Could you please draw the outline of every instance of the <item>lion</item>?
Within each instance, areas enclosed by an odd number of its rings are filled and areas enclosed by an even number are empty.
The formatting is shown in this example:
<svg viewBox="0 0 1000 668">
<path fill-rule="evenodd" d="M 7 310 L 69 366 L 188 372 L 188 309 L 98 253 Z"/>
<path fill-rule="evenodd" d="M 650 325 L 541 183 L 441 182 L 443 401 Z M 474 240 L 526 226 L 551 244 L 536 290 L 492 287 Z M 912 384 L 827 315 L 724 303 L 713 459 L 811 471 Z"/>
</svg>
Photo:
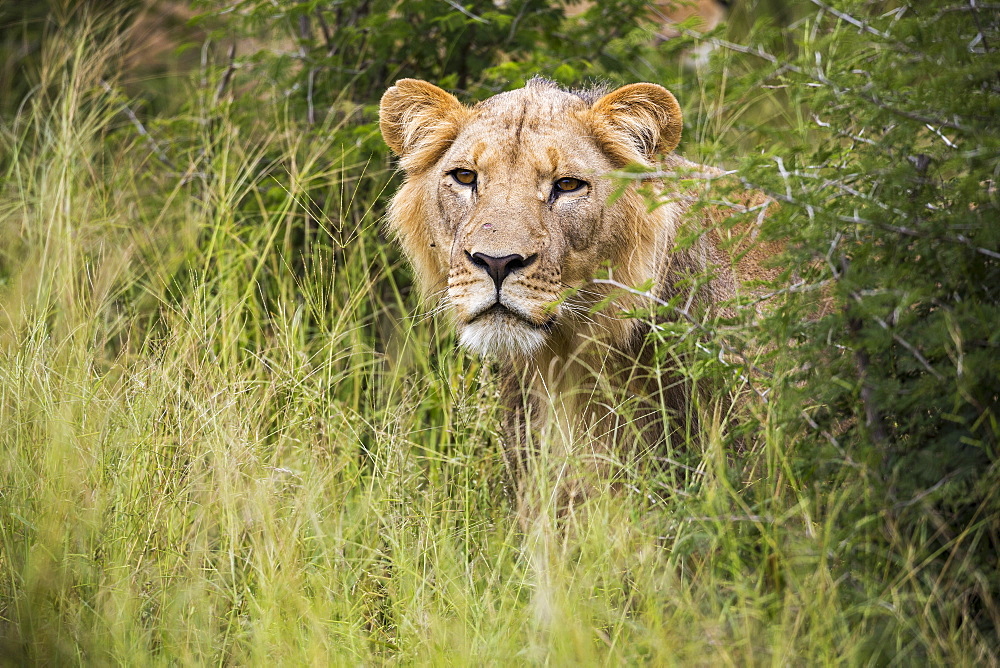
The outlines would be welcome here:
<svg viewBox="0 0 1000 668">
<path fill-rule="evenodd" d="M 398 157 L 406 178 L 387 208 L 387 225 L 414 268 L 420 292 L 450 313 L 461 347 L 499 362 L 507 461 L 515 472 L 523 469 L 534 444 L 542 440 L 566 455 L 583 449 L 603 460 L 612 452 L 647 452 L 685 420 L 689 385 L 650 369 L 649 319 L 623 317 L 616 312 L 650 305 L 642 290 L 622 290 L 594 279 L 604 267 L 620 286 L 652 286 L 649 292 L 665 302 L 682 293 L 686 306 L 711 309 L 734 298 L 745 280 L 773 277 L 763 262 L 771 253 L 763 246 L 727 243 L 727 233 L 717 224 L 726 211 L 700 208 L 692 214 L 692 198 L 663 174 L 689 172 L 718 176 L 722 171 L 692 163 L 674 153 L 682 135 L 682 111 L 673 94 L 655 83 L 635 83 L 615 89 L 565 90 L 547 79 L 535 78 L 521 89 L 500 93 L 470 107 L 426 80 L 402 79 L 386 91 L 380 104 L 380 128 L 387 145 Z M 668 194 L 654 209 L 634 185 L 618 195 L 609 174 L 629 165 L 662 166 L 656 185 Z M 690 214 L 708 229 L 692 246 L 677 248 L 678 235 Z M 766 208 L 766 197 L 747 191 L 743 206 Z M 711 272 L 710 281 L 685 280 Z M 610 299 L 612 308 L 595 308 Z"/>
</svg>

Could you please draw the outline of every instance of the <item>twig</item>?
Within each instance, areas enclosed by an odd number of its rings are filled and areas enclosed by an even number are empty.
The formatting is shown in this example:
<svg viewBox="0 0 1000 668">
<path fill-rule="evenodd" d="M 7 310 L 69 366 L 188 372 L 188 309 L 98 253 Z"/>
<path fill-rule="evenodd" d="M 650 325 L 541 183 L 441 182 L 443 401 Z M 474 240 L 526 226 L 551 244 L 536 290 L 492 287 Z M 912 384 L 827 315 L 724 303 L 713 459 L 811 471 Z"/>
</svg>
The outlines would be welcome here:
<svg viewBox="0 0 1000 668">
<path fill-rule="evenodd" d="M 146 129 L 143 124 L 127 104 L 122 103 L 122 110 L 128 117 L 141 136 L 145 138 L 147 143 L 152 151 L 158 159 L 173 170 L 177 171 L 176 167 L 166 154 L 165 154 L 156 141 Z M 100 79 L 100 84 L 107 93 L 114 95 L 114 90 L 104 79 Z"/>
<path fill-rule="evenodd" d="M 867 350 L 860 345 L 853 351 L 861 384 L 861 400 L 865 415 L 865 424 L 869 429 L 873 439 L 878 444 L 884 444 L 888 437 L 883 419 L 874 399 L 874 390 L 868 381 L 870 362 Z M 860 319 L 849 314 L 845 305 L 845 312 L 848 328 L 853 338 L 859 339 L 862 328 L 862 323 Z M 849 266 L 849 260 L 843 255 L 840 259 L 841 272 L 838 278 L 843 277 L 847 273 Z M 860 297 L 855 293 L 851 293 L 852 297 L 860 303 Z"/>
<path fill-rule="evenodd" d="M 325 20 L 321 9 L 316 9 L 316 15 L 324 40 L 324 42 L 327 48 L 327 55 L 328 57 L 333 55 L 335 51 L 335 45 L 333 42 L 332 34 Z"/>
<path fill-rule="evenodd" d="M 900 109 L 882 101 L 874 96 L 849 88 L 841 88 L 834 82 L 820 72 L 816 72 L 816 78 L 819 82 L 832 88 L 835 95 L 841 95 L 845 93 L 850 93 L 893 114 L 922 123 L 945 127 L 961 131 L 966 131 L 966 127 L 957 122 L 953 122 L 932 118 L 921 114 Z"/>
<path fill-rule="evenodd" d="M 942 8 L 931 21 L 935 22 L 947 13 L 962 12 L 978 12 L 979 10 L 994 11 L 1000 10 L 1000 4 L 980 4 L 977 2 L 970 2 L 969 5 L 965 5 Z"/>
<path fill-rule="evenodd" d="M 647 291 L 638 290 L 613 279 L 591 279 L 591 283 L 607 285 L 624 290 L 634 295 L 645 298 L 661 306 L 671 309 L 680 315 L 695 328 L 706 334 L 713 334 L 710 330 L 697 320 L 686 310 L 677 307 Z M 722 350 L 727 353 L 735 356 L 742 360 L 745 366 L 763 377 L 771 378 L 772 374 L 756 366 L 740 351 L 733 348 L 723 341 L 716 340 Z"/>
<path fill-rule="evenodd" d="M 841 88 L 819 72 L 816 77 L 819 82 L 832 88 L 837 95 L 845 92 L 853 94 L 892 113 L 918 122 L 965 131 L 965 127 L 958 123 L 934 119 L 920 114 L 899 109 L 888 104 L 870 95 L 848 88 Z M 785 70 L 808 76 L 808 72 L 797 66 L 786 62 L 782 62 L 775 56 L 765 51 L 759 46 L 755 49 L 717 38 L 710 37 L 706 38 L 695 31 L 686 29 L 682 31 L 687 35 L 727 49 L 761 58 Z M 899 45 L 908 51 L 912 51 L 904 45 Z"/>
<path fill-rule="evenodd" d="M 746 522 L 774 524 L 774 517 L 767 515 L 747 515 L 743 516 L 737 515 L 723 515 L 721 516 L 693 516 L 682 518 L 688 522 Z"/>
<path fill-rule="evenodd" d="M 857 464 L 844 452 L 837 439 L 827 431 L 820 428 L 818 424 L 809 416 L 807 412 L 803 409 L 800 413 L 807 423 L 813 430 L 818 432 L 828 440 L 845 458 L 848 463 L 856 466 Z"/>
<path fill-rule="evenodd" d="M 214 100 L 216 104 L 218 103 L 224 93 L 230 82 L 235 68 L 235 59 L 236 45 L 234 41 L 230 46 L 228 53 L 229 64 L 217 88 Z"/>
<path fill-rule="evenodd" d="M 893 505 L 893 509 L 896 510 L 913 505 L 925 498 L 939 489 L 949 481 L 958 475 L 967 471 L 969 469 L 959 469 L 949 473 L 931 487 L 923 490 L 907 501 L 899 502 Z"/>
<path fill-rule="evenodd" d="M 306 44 L 313 42 L 313 35 L 310 21 L 308 15 L 301 15 L 299 19 L 300 52 L 304 60 L 308 58 L 308 53 L 306 49 Z M 311 67 L 308 72 L 307 77 L 307 122 L 310 126 L 315 124 L 315 111 L 313 101 L 314 83 L 317 67 Z M 322 20 L 321 15 L 317 9 L 317 14 L 320 18 L 321 27 L 324 31 L 324 37 L 328 38 L 325 28 L 325 24 Z"/>
<path fill-rule="evenodd" d="M 445 0 L 445 2 L 463 14 L 476 21 L 487 25 L 491 22 L 483 18 L 472 13 L 453 0 Z"/>
<path fill-rule="evenodd" d="M 977 0 L 969 0 L 969 6 L 978 31 L 978 35 L 982 42 L 986 52 L 991 53 L 993 50 L 986 38 L 986 33 L 983 28 L 978 9 Z"/>
<path fill-rule="evenodd" d="M 775 56 L 765 51 L 759 46 L 755 49 L 715 37 L 707 37 L 695 31 L 688 29 L 683 29 L 682 32 L 687 36 L 703 41 L 707 41 L 715 46 L 720 46 L 727 49 L 746 54 L 756 56 L 774 64 L 782 67 L 789 71 L 805 75 L 805 71 L 797 66 L 787 63 L 783 63 Z"/>
<path fill-rule="evenodd" d="M 315 111 L 313 99 L 314 85 L 315 76 L 316 72 L 316 68 L 310 68 L 307 79 L 307 123 L 310 125 L 315 125 Z"/>
<path fill-rule="evenodd" d="M 842 222 L 865 225 L 915 238 L 926 238 L 963 245 L 976 252 L 995 259 L 1000 259 L 1000 253 L 974 245 L 971 240 L 963 235 L 939 235 L 922 232 L 908 227 L 873 221 L 862 218 L 856 214 L 849 216 L 834 214 L 818 206 L 809 203 L 801 202 L 792 197 L 770 191 L 740 176 L 740 180 L 747 188 L 759 190 L 772 198 L 786 203 L 805 208 L 811 213 L 817 212 L 822 213 Z"/>
<path fill-rule="evenodd" d="M 299 37 L 303 43 L 311 43 L 312 41 L 312 32 L 308 14 L 299 15 Z M 303 44 L 299 47 L 304 50 L 305 45 Z"/>
<path fill-rule="evenodd" d="M 965 131 L 966 127 L 959 123 L 936 119 L 913 112 L 906 111 L 890 105 L 873 96 L 856 91 L 850 91 L 855 95 L 893 114 L 928 125 L 932 124 L 943 127 L 947 127 L 956 130 Z"/>
<path fill-rule="evenodd" d="M 719 206 L 731 209 L 735 212 L 740 214 L 758 211 L 765 212 L 773 201 L 769 200 L 761 204 L 750 207 L 727 200 L 711 199 L 689 195 L 672 194 L 664 196 L 663 202 L 677 202 L 698 203 L 713 206 Z"/>
<path fill-rule="evenodd" d="M 688 172 L 668 171 L 656 170 L 658 171 L 640 172 L 631 172 L 615 171 L 606 173 L 607 177 L 634 180 L 661 179 L 696 180 L 703 180 L 710 181 L 724 178 L 733 174 L 737 173 L 737 170 L 730 170 L 718 174 L 707 172 L 694 171 Z"/>
<path fill-rule="evenodd" d="M 926 127 L 940 137 L 949 148 L 958 149 L 958 146 L 942 134 L 939 129 L 936 128 L 929 124 L 926 124 Z"/>
<path fill-rule="evenodd" d="M 510 29 L 507 36 L 505 43 L 510 43 L 513 39 L 516 33 L 518 26 L 524 15 L 529 3 L 529 0 L 522 0 L 521 8 L 511 23 Z"/>
<path fill-rule="evenodd" d="M 747 306 L 753 306 L 760 303 L 781 295 L 788 294 L 806 293 L 821 289 L 830 284 L 834 280 L 827 278 L 816 283 L 808 284 L 803 281 L 801 281 L 790 286 L 760 296 L 753 301 L 749 302 Z"/>
<path fill-rule="evenodd" d="M 937 379 L 941 381 L 945 380 L 944 376 L 931 366 L 927 359 L 921 354 L 917 348 L 895 333 L 885 320 L 877 316 L 872 316 L 875 321 L 886 331 L 891 333 L 893 339 L 905 348 L 920 362 L 923 367 Z M 861 304 L 862 300 L 861 296 L 854 292 L 850 295 L 857 303 Z"/>
<path fill-rule="evenodd" d="M 868 32 L 884 39 L 891 39 L 890 35 L 873 28 L 866 23 L 859 20 L 845 13 L 841 12 L 818 0 L 811 0 L 815 5 L 839 18 Z"/>
<path fill-rule="evenodd" d="M 869 358 L 866 350 L 858 346 L 854 353 L 861 384 L 861 390 L 860 395 L 865 414 L 865 424 L 869 429 L 873 439 L 878 445 L 887 442 L 887 435 L 883 419 L 874 399 L 874 390 L 868 381 L 869 373 Z M 852 334 L 857 337 L 861 330 L 861 321 L 855 318 L 848 318 L 848 326 Z"/>
</svg>

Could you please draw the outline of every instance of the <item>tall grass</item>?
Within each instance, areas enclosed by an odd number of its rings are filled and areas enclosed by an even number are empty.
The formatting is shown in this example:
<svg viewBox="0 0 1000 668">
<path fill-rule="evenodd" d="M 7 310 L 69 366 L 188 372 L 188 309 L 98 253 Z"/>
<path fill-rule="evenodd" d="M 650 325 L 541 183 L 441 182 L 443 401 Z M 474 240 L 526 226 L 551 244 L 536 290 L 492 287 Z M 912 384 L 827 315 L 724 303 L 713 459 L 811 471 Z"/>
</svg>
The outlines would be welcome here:
<svg viewBox="0 0 1000 668">
<path fill-rule="evenodd" d="M 4 176 L 0 204 L 0 641 L 4 663 L 240 664 L 481 663 L 833 664 L 996 661 L 986 642 L 948 624 L 932 591 L 922 583 L 902 537 L 895 552 L 863 555 L 870 568 L 853 570 L 871 527 L 845 527 L 837 519 L 864 486 L 847 479 L 820 490 L 805 488 L 796 479 L 791 436 L 764 426 L 737 460 L 723 452 L 723 436 L 740 417 L 701 405 L 701 430 L 688 445 L 691 469 L 645 473 L 628 489 L 589 501 L 585 514 L 559 519 L 550 503 L 527 531 L 517 520 L 500 452 L 495 380 L 490 367 L 455 350 L 443 327 L 418 315 L 395 250 L 379 238 L 378 196 L 391 184 L 391 171 L 336 143 L 336 126 L 303 135 L 270 99 L 262 99 L 257 125 L 236 117 L 213 83 L 187 87 L 187 114 L 159 121 L 161 129 L 187 128 L 184 144 L 163 157 L 131 124 L 112 76 L 122 45 L 84 24 L 50 40 L 37 88 L 2 133 Z M 767 411 L 750 403 L 737 411 Z"/>
</svg>

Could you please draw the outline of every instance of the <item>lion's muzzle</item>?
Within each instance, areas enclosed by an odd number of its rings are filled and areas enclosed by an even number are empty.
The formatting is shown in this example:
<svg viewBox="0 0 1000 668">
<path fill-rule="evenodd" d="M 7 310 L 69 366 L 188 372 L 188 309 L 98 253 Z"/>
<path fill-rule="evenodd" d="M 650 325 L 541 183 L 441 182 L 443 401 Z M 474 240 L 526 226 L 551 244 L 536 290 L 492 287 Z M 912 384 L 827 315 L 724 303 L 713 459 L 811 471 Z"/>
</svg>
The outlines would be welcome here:
<svg viewBox="0 0 1000 668">
<path fill-rule="evenodd" d="M 555 295 L 541 294 L 533 288 L 540 265 L 539 253 L 485 253 L 473 249 L 462 251 L 458 271 L 452 272 L 449 290 L 462 345 L 478 353 L 503 357 L 528 355 L 541 346 L 557 320 L 555 311 L 546 307 Z"/>
<path fill-rule="evenodd" d="M 537 258 L 537 254 L 533 254 L 528 257 L 517 254 L 511 254 L 500 257 L 496 257 L 477 252 L 472 254 L 467 253 L 468 257 L 472 264 L 486 271 L 493 281 L 499 296 L 504 279 L 517 269 L 525 268 L 534 262 Z"/>
</svg>

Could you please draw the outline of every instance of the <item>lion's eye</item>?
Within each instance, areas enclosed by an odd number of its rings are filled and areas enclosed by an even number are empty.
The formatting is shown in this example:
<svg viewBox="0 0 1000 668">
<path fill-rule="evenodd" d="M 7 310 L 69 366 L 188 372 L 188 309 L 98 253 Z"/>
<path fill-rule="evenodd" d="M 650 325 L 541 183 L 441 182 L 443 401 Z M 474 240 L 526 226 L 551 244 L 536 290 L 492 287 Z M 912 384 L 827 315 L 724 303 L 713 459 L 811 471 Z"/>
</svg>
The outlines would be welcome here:
<svg viewBox="0 0 1000 668">
<path fill-rule="evenodd" d="M 464 169 L 457 169 L 449 172 L 454 180 L 463 185 L 472 185 L 476 183 L 477 175 L 475 171 Z"/>
<path fill-rule="evenodd" d="M 566 193 L 576 191 L 582 188 L 587 184 L 583 181 L 575 178 L 567 177 L 556 180 L 554 184 L 554 189 L 556 193 Z"/>
</svg>

